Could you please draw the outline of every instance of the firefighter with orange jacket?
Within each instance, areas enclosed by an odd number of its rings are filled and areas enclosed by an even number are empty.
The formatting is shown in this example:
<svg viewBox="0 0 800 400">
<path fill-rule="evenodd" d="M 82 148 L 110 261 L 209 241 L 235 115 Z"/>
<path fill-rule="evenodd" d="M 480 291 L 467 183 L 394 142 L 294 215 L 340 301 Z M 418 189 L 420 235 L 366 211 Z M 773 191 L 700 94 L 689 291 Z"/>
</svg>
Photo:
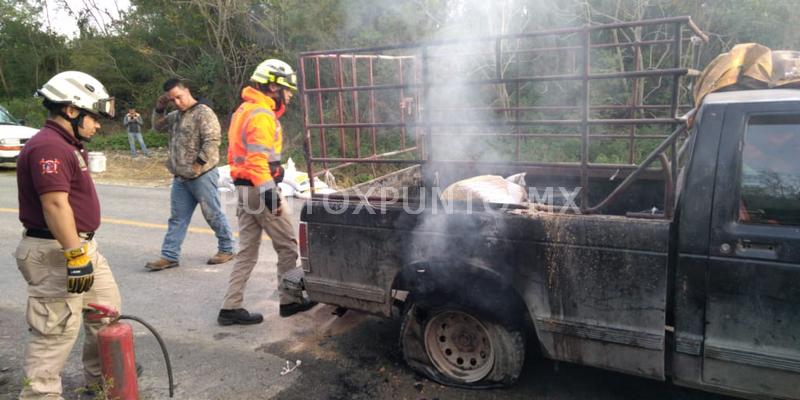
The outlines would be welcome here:
<svg viewBox="0 0 800 400">
<path fill-rule="evenodd" d="M 283 180 L 283 170 L 280 163 L 283 141 L 281 125 L 279 121 L 297 88 L 297 78 L 291 66 L 277 59 L 268 59 L 257 66 L 251 78 L 251 84 L 242 90 L 241 95 L 243 102 L 233 115 L 228 133 L 228 159 L 238 198 L 237 211 L 239 230 L 239 250 L 229 281 L 229 287 L 217 320 L 220 325 L 245 324 L 258 324 L 264 320 L 261 314 L 248 312 L 242 306 L 246 283 L 257 261 L 262 231 L 268 235 L 278 256 L 277 267 L 280 315 L 286 317 L 309 309 L 316 304 L 304 298 L 301 289 L 287 285 L 284 280 L 287 274 L 297 274 L 297 243 L 285 201 L 280 194 L 278 184 Z"/>
</svg>

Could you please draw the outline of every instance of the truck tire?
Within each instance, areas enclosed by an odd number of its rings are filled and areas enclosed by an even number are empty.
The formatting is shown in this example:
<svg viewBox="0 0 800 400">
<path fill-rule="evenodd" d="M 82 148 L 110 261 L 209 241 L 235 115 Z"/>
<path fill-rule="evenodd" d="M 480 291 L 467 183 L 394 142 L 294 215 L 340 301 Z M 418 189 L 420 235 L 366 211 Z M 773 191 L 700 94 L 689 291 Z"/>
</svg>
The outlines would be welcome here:
<svg viewBox="0 0 800 400">
<path fill-rule="evenodd" d="M 414 369 L 441 384 L 452 386 L 470 388 L 487 388 L 512 385 L 519 377 L 525 359 L 525 343 L 523 330 L 512 323 L 505 323 L 485 316 L 489 315 L 455 303 L 429 307 L 423 303 L 410 302 L 406 309 L 401 327 L 400 344 L 405 361 Z"/>
</svg>

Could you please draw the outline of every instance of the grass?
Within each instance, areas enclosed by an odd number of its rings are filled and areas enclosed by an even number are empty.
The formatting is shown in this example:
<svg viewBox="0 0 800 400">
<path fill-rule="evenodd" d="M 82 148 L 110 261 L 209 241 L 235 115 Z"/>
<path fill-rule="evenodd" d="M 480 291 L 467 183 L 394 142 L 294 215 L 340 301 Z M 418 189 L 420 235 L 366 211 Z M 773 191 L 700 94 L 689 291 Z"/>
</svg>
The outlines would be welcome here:
<svg viewBox="0 0 800 400">
<path fill-rule="evenodd" d="M 130 150 L 127 132 L 116 132 L 115 133 L 107 134 L 102 133 L 94 136 L 87 147 L 90 151 L 107 151 L 111 150 L 128 151 Z M 169 139 L 168 135 L 149 130 L 143 134 L 143 138 L 148 148 L 163 148 L 167 147 Z M 139 150 L 137 146 L 137 151 Z"/>
</svg>

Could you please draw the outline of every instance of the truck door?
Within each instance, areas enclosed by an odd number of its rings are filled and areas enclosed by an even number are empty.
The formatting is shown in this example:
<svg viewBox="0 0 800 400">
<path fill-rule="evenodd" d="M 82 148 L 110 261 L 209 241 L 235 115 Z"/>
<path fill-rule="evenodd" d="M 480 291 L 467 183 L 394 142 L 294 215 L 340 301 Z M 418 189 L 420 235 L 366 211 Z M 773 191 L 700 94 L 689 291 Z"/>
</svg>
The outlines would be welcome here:
<svg viewBox="0 0 800 400">
<path fill-rule="evenodd" d="M 710 255 L 706 307 L 702 378 L 705 384 L 726 389 L 792 399 L 800 399 L 800 268 L 800 110 L 799 102 L 774 102 L 728 106 L 720 143 L 711 226 Z"/>
</svg>

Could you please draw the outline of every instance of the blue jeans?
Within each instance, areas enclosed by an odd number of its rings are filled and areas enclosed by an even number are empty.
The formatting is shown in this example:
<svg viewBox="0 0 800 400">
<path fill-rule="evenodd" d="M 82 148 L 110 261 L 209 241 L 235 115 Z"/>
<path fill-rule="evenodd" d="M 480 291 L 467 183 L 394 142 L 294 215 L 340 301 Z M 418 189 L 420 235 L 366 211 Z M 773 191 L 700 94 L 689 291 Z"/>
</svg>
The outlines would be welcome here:
<svg viewBox="0 0 800 400">
<path fill-rule="evenodd" d="M 234 241 L 231 228 L 222 209 L 219 194 L 217 190 L 217 185 L 219 174 L 216 167 L 197 178 L 190 180 L 178 177 L 173 178 L 171 193 L 171 215 L 168 222 L 168 230 L 163 242 L 161 253 L 162 258 L 173 261 L 178 261 L 182 243 L 185 238 L 195 207 L 199 204 L 204 218 L 215 233 L 218 240 L 218 250 L 224 252 L 233 252 Z"/>
<path fill-rule="evenodd" d="M 135 140 L 139 140 L 138 141 L 143 153 L 147 156 L 149 153 L 147 148 L 144 142 L 143 137 L 141 132 L 128 132 L 128 136 L 131 154 L 132 156 L 136 156 L 136 149 Z"/>
</svg>

